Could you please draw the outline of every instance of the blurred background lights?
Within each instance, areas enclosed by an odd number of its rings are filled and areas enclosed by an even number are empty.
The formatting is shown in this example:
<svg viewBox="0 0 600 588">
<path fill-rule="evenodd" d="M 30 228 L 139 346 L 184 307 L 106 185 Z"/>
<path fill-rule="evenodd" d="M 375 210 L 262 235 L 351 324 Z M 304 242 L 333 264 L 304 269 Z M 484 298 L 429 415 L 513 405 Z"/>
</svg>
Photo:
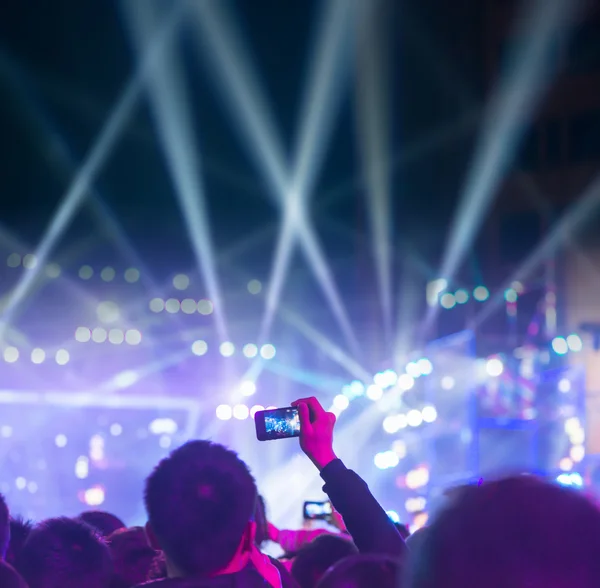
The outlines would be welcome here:
<svg viewBox="0 0 600 588">
<path fill-rule="evenodd" d="M 504 366 L 502 361 L 498 358 L 489 358 L 486 363 L 486 370 L 487 374 L 491 377 L 498 377 L 502 374 L 504 370 Z"/>
<path fill-rule="evenodd" d="M 479 286 L 474 289 L 473 293 L 473 297 L 479 302 L 483 302 L 487 300 L 489 298 L 490 294 L 488 289 L 484 286 Z"/>
<path fill-rule="evenodd" d="M 258 349 L 257 345 L 253 344 L 246 344 L 243 348 L 243 353 L 245 357 L 249 358 L 253 358 L 257 356 L 258 354 Z"/>
<path fill-rule="evenodd" d="M 89 447 L 89 456 L 92 461 L 100 461 L 104 460 L 105 456 L 105 451 L 104 453 L 105 445 L 104 438 L 100 435 L 96 434 L 90 438 Z"/>
<path fill-rule="evenodd" d="M 56 446 L 60 448 L 64 448 L 67 444 L 68 441 L 66 435 L 62 434 L 58 434 L 55 438 L 55 442 Z"/>
<path fill-rule="evenodd" d="M 124 389 L 129 387 L 136 383 L 139 379 L 139 376 L 137 372 L 133 370 L 126 370 L 116 375 L 113 379 L 113 384 L 118 388 Z"/>
<path fill-rule="evenodd" d="M 178 430 L 178 426 L 176 421 L 171 418 L 159 418 L 152 420 L 148 427 L 151 434 L 158 435 L 172 435 L 176 434 Z"/>
<path fill-rule="evenodd" d="M 99 506 L 103 504 L 105 500 L 105 489 L 101 486 L 95 486 L 91 488 L 84 491 L 84 503 L 90 506 Z"/>
<path fill-rule="evenodd" d="M 413 427 L 417 427 L 421 425 L 423 421 L 423 418 L 421 412 L 413 409 L 408 412 L 406 416 L 407 422 L 409 426 Z"/>
<path fill-rule="evenodd" d="M 429 423 L 433 423 L 437 418 L 437 411 L 434 406 L 426 406 L 421 410 L 421 415 L 424 422 Z"/>
<path fill-rule="evenodd" d="M 37 259 L 35 255 L 31 254 L 28 254 L 23 257 L 23 267 L 27 269 L 34 269 L 37 265 Z"/>
<path fill-rule="evenodd" d="M 257 295 L 262 291 L 262 285 L 260 281 L 256 279 L 252 279 L 254 280 L 249 281 L 247 287 L 248 290 L 250 294 Z"/>
<path fill-rule="evenodd" d="M 90 341 L 92 337 L 92 333 L 90 329 L 86 327 L 78 327 L 75 332 L 75 337 L 76 341 L 83 343 Z"/>
<path fill-rule="evenodd" d="M 110 282 L 113 281 L 116 275 L 114 268 L 110 267 L 107 267 L 103 268 L 100 274 L 101 279 L 106 282 Z"/>
<path fill-rule="evenodd" d="M 126 331 L 125 336 L 125 340 L 127 344 L 134 346 L 140 344 L 142 340 L 142 336 L 141 332 L 135 329 L 131 329 Z"/>
<path fill-rule="evenodd" d="M 9 438 L 13 435 L 13 430 L 11 426 L 7 425 L 3 425 L 0 429 L 0 437 L 5 438 Z"/>
<path fill-rule="evenodd" d="M 46 266 L 45 271 L 47 277 L 53 279 L 55 279 L 59 277 L 61 273 L 61 269 L 59 265 L 55 263 L 51 263 Z"/>
<path fill-rule="evenodd" d="M 568 353 L 569 347 L 566 339 L 562 337 L 557 337 L 552 340 L 552 348 L 556 354 L 560 355 L 564 355 Z"/>
<path fill-rule="evenodd" d="M 457 304 L 464 304 L 468 302 L 469 298 L 469 294 L 466 290 L 462 289 L 459 289 L 454 295 Z"/>
<path fill-rule="evenodd" d="M 106 341 L 107 337 L 107 333 L 106 329 L 99 327 L 93 329 L 92 334 L 92 340 L 96 343 L 103 343 Z"/>
<path fill-rule="evenodd" d="M 159 313 L 165 310 L 165 301 L 161 298 L 154 298 L 150 301 L 149 306 L 150 310 L 155 313 Z"/>
<path fill-rule="evenodd" d="M 122 426 L 118 423 L 113 423 L 110 427 L 110 434 L 113 436 L 119 436 L 122 434 L 123 430 Z"/>
<path fill-rule="evenodd" d="M 425 497 L 410 497 L 405 502 L 405 508 L 407 512 L 412 513 L 420 512 L 426 509 L 427 501 Z"/>
<path fill-rule="evenodd" d="M 399 463 L 399 457 L 395 452 L 391 451 L 387 451 L 378 453 L 374 457 L 374 463 L 377 468 L 382 470 L 386 469 L 390 469 L 396 467 Z"/>
<path fill-rule="evenodd" d="M 191 349 L 193 354 L 197 356 L 202 356 L 207 353 L 208 350 L 208 346 L 205 340 L 197 340 L 192 343 Z"/>
<path fill-rule="evenodd" d="M 17 489 L 21 490 L 25 489 L 27 485 L 27 480 L 23 477 L 17 477 L 15 481 L 15 485 Z"/>
<path fill-rule="evenodd" d="M 266 360 L 270 360 L 274 358 L 276 354 L 276 351 L 275 347 L 271 344 L 266 344 L 261 347 L 260 352 L 261 357 Z"/>
<path fill-rule="evenodd" d="M 583 445 L 576 445 L 571 448 L 569 453 L 570 459 L 575 463 L 579 463 L 584 460 L 585 454 L 585 449 Z"/>
<path fill-rule="evenodd" d="M 569 350 L 573 352 L 580 352 L 583 348 L 583 344 L 582 340 L 579 335 L 575 334 L 571 334 L 566 339 Z"/>
<path fill-rule="evenodd" d="M 455 385 L 455 381 L 453 377 L 449 376 L 444 376 L 446 377 L 443 377 L 440 383 L 441 387 L 445 390 L 449 390 L 453 389 Z"/>
<path fill-rule="evenodd" d="M 22 259 L 20 254 L 16 253 L 13 253 L 8 256 L 7 261 L 7 266 L 11 268 L 16 268 L 20 266 L 21 265 L 21 261 Z"/>
<path fill-rule="evenodd" d="M 419 378 L 421 375 L 421 371 L 417 363 L 415 362 L 411 362 L 406 365 L 406 373 L 413 378 Z"/>
<path fill-rule="evenodd" d="M 426 294 L 427 302 L 430 307 L 437 307 L 440 295 L 448 288 L 448 283 L 446 279 L 441 278 L 432 281 L 427 284 L 426 290 Z"/>
<path fill-rule="evenodd" d="M 402 374 L 398 379 L 398 386 L 401 390 L 406 391 L 412 389 L 415 383 L 415 379 L 408 374 Z"/>
<path fill-rule="evenodd" d="M 205 299 L 203 299 L 198 302 L 197 307 L 199 313 L 206 316 L 210 315 L 213 312 L 214 308 L 213 303 L 209 300 Z"/>
<path fill-rule="evenodd" d="M 255 414 L 258 412 L 264 411 L 266 409 L 261 405 L 254 405 L 250 410 L 250 417 L 253 418 L 254 418 Z"/>
<path fill-rule="evenodd" d="M 244 380 L 240 385 L 240 390 L 241 394 L 245 396 L 249 396 L 253 395 L 256 391 L 256 385 L 253 381 L 249 380 Z"/>
<path fill-rule="evenodd" d="M 164 449 L 167 449 L 171 447 L 172 443 L 172 438 L 167 435 L 163 435 L 159 437 L 159 446 Z"/>
<path fill-rule="evenodd" d="M 118 345 L 123 343 L 125 337 L 123 331 L 120 329 L 111 329 L 108 334 L 108 338 L 109 342 L 113 344 Z"/>
<path fill-rule="evenodd" d="M 83 265 L 80 269 L 78 274 L 80 278 L 80 279 L 87 280 L 91 279 L 93 276 L 94 272 L 91 266 L 87 265 Z"/>
<path fill-rule="evenodd" d="M 512 288 L 510 288 L 505 291 L 504 296 L 506 302 L 511 303 L 516 303 L 518 299 L 518 295 L 516 291 Z"/>
<path fill-rule="evenodd" d="M 393 415 L 387 416 L 384 420 L 382 425 L 385 432 L 389 434 L 394 434 L 402 428 L 405 428 L 407 424 L 405 415 L 399 414 L 401 415 Z"/>
<path fill-rule="evenodd" d="M 185 314 L 191 315 L 195 313 L 197 310 L 197 304 L 195 300 L 188 298 L 189 299 L 184 299 L 181 303 L 181 311 Z"/>
<path fill-rule="evenodd" d="M 233 411 L 233 416 L 235 419 L 242 420 L 247 419 L 249 416 L 249 409 L 246 405 L 240 404 L 234 406 Z"/>
<path fill-rule="evenodd" d="M 138 269 L 134 268 L 128 268 L 124 273 L 124 278 L 126 282 L 130 283 L 134 283 L 140 280 L 140 272 Z"/>
<path fill-rule="evenodd" d="M 224 342 L 220 344 L 219 350 L 220 352 L 223 357 L 232 357 L 235 351 L 235 347 L 233 343 L 229 342 Z"/>
<path fill-rule="evenodd" d="M 97 316 L 98 320 L 104 323 L 113 323 L 120 319 L 120 313 L 118 305 L 112 301 L 105 301 L 98 304 L 97 311 Z"/>
<path fill-rule="evenodd" d="M 27 490 L 32 494 L 33 494 L 37 493 L 38 489 L 38 485 L 36 482 L 32 481 L 29 481 L 27 485 Z"/>
<path fill-rule="evenodd" d="M 333 399 L 333 405 L 337 410 L 342 411 L 348 408 L 350 402 L 347 396 L 346 396 L 342 394 L 337 394 Z"/>
<path fill-rule="evenodd" d="M 8 363 L 14 363 L 18 360 L 19 356 L 19 352 L 17 348 L 11 346 L 4 348 L 4 354 L 3 352 L 4 360 Z"/>
<path fill-rule="evenodd" d="M 353 397 L 357 397 L 363 395 L 365 391 L 365 387 L 363 383 L 357 380 L 353 380 L 349 386 L 349 390 L 352 396 Z"/>
<path fill-rule="evenodd" d="M 190 281 L 188 276 L 184 274 L 177 274 L 173 279 L 173 284 L 174 288 L 181 291 L 185 290 L 189 287 Z"/>
<path fill-rule="evenodd" d="M 180 309 L 180 302 L 179 300 L 174 298 L 169 298 L 165 303 L 165 311 L 171 314 L 176 314 Z"/>
<path fill-rule="evenodd" d="M 40 348 L 36 348 L 32 350 L 31 355 L 31 359 L 32 363 L 37 364 L 42 364 L 45 359 L 46 354 L 44 350 Z"/>
<path fill-rule="evenodd" d="M 447 309 L 451 309 L 455 307 L 456 303 L 456 299 L 454 295 L 450 293 L 446 293 L 441 296 L 440 300 L 440 304 L 443 308 Z"/>
<path fill-rule="evenodd" d="M 87 456 L 81 456 L 76 460 L 75 469 L 75 474 L 78 479 L 86 479 L 89 474 L 89 460 Z"/>
<path fill-rule="evenodd" d="M 400 459 L 406 457 L 407 453 L 407 446 L 405 441 L 401 439 L 398 439 L 392 443 L 392 449 Z"/>
<path fill-rule="evenodd" d="M 556 479 L 557 483 L 566 487 L 583 488 L 583 479 L 581 475 L 576 472 L 571 473 L 565 473 L 558 475 Z"/>
<path fill-rule="evenodd" d="M 232 410 L 231 406 L 227 405 L 219 405 L 216 409 L 216 417 L 220 420 L 228 420 L 232 418 Z"/>
<path fill-rule="evenodd" d="M 558 390 L 562 393 L 567 393 L 571 391 L 571 381 L 566 378 L 564 378 L 559 381 L 558 386 Z"/>
<path fill-rule="evenodd" d="M 367 398 L 373 401 L 376 401 L 382 398 L 383 394 L 383 389 L 375 384 L 372 385 L 371 385 L 367 388 L 366 393 Z"/>
<path fill-rule="evenodd" d="M 429 483 L 429 470 L 424 466 L 422 466 L 410 471 L 406 475 L 406 486 L 410 489 L 414 489 L 421 488 L 425 486 Z"/>
<path fill-rule="evenodd" d="M 433 367 L 432 362 L 425 358 L 421 358 L 417 363 L 418 369 L 419 369 L 421 374 L 427 376 L 425 375 L 430 375 L 433 371 Z"/>
<path fill-rule="evenodd" d="M 563 471 L 570 471 L 572 470 L 574 465 L 572 460 L 570 458 L 566 457 L 560 460 L 559 464 L 559 468 Z"/>
</svg>

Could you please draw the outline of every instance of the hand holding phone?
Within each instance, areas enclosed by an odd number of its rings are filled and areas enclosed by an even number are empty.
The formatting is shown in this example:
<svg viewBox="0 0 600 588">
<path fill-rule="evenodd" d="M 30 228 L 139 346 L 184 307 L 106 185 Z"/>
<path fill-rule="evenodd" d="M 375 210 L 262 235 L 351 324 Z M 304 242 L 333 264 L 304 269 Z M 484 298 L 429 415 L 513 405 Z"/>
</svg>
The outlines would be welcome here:
<svg viewBox="0 0 600 588">
<path fill-rule="evenodd" d="M 336 420 L 335 414 L 326 411 L 315 397 L 298 400 L 292 403 L 292 407 L 297 407 L 300 421 L 300 445 L 303 451 L 320 471 L 333 460 L 337 459 L 333 449 L 333 431 Z"/>
<path fill-rule="evenodd" d="M 254 417 L 257 437 L 258 441 L 263 441 L 296 437 L 300 435 L 301 426 L 298 408 L 293 407 L 289 407 L 256 412 Z"/>
<path fill-rule="evenodd" d="M 303 508 L 303 516 L 304 520 L 330 520 L 333 513 L 332 505 L 330 501 L 305 501 Z"/>
</svg>

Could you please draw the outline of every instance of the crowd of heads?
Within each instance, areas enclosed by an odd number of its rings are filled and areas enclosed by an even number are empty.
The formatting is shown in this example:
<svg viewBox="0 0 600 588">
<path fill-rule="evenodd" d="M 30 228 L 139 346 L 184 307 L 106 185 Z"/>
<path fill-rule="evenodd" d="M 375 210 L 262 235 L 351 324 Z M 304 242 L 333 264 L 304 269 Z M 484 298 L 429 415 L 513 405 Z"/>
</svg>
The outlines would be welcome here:
<svg viewBox="0 0 600 588">
<path fill-rule="evenodd" d="M 9 506 L 0 495 L 0 588 L 129 588 L 165 578 L 188 578 L 205 580 L 241 572 L 249 567 L 273 564 L 281 576 L 281 585 L 308 588 L 552 588 L 591 588 L 600 585 L 600 511 L 581 494 L 523 474 L 464 488 L 452 493 L 447 503 L 428 526 L 411 535 L 403 524 L 396 527 L 407 543 L 408 555 L 402 561 L 387 554 L 360 553 L 348 534 L 322 534 L 288 557 L 291 566 L 256 556 L 269 537 L 266 507 L 249 468 L 233 451 L 208 441 L 192 441 L 177 449 L 159 463 L 147 478 L 144 496 L 148 522 L 145 527 L 127 527 L 120 519 L 106 512 L 86 512 L 75 518 L 54 518 L 34 524 L 9 514 Z M 265 586 L 269 583 L 252 583 L 254 577 L 268 578 L 261 570 L 261 576 L 250 576 L 241 587 Z M 193 583 L 188 586 L 207 586 L 213 584 Z"/>
</svg>

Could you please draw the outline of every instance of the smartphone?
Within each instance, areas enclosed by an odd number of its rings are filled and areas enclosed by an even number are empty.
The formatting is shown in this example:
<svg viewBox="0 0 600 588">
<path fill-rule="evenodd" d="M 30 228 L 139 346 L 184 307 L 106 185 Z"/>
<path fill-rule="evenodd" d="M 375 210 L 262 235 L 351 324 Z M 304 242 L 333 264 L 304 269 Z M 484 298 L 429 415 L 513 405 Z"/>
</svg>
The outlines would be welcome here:
<svg viewBox="0 0 600 588">
<path fill-rule="evenodd" d="M 331 501 L 325 501 L 321 502 L 315 501 L 305 501 L 303 509 L 303 516 L 305 520 L 330 520 L 333 512 Z"/>
<path fill-rule="evenodd" d="M 281 408 L 256 412 L 254 419 L 255 423 L 257 438 L 260 441 L 298 437 L 300 433 L 300 422 L 298 409 L 293 407 Z"/>
</svg>

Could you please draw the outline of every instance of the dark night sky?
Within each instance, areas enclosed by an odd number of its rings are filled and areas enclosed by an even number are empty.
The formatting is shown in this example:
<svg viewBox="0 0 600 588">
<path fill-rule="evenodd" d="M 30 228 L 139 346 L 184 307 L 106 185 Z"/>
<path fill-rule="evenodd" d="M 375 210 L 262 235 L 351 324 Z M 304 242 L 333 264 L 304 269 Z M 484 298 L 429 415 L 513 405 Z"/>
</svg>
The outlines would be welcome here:
<svg viewBox="0 0 600 588">
<path fill-rule="evenodd" d="M 0 112 L 2 223 L 26 242 L 37 243 L 75 171 L 61 164 L 54 141 L 66 145 L 75 164 L 82 161 L 134 68 L 134 53 L 116 1 L 45 0 L 4 2 L 0 16 L 0 87 L 4 106 Z M 430 136 L 476 113 L 481 101 L 481 47 L 478 2 L 389 1 L 390 52 L 393 157 L 396 162 Z M 244 149 L 206 69 L 189 48 L 189 39 L 183 39 L 181 57 L 186 67 L 193 97 L 195 124 L 203 159 L 213 238 L 218 252 L 226 251 L 248 236 L 258 235 L 253 247 L 243 247 L 234 263 L 266 279 L 271 260 L 279 215 L 265 195 L 265 186 Z M 192 262 L 192 255 L 146 101 L 139 107 L 94 185 L 143 258 L 172 272 L 174 260 Z M 313 221 L 342 288 L 355 286 L 362 272 L 372 272 L 362 189 L 356 189 L 360 168 L 356 131 L 354 78 L 342 103 L 342 109 L 312 202 Z M 318 4 L 312 1 L 237 0 L 233 5 L 288 148 L 292 145 L 307 66 L 308 48 Z M 438 263 L 449 219 L 472 151 L 473 127 L 461 133 L 394 168 L 393 185 L 395 234 L 400 247 L 418 248 L 430 263 Z M 90 204 L 84 206 L 59 246 L 58 253 L 102 231 Z M 105 247 L 92 253 L 110 260 L 115 251 Z"/>
</svg>

